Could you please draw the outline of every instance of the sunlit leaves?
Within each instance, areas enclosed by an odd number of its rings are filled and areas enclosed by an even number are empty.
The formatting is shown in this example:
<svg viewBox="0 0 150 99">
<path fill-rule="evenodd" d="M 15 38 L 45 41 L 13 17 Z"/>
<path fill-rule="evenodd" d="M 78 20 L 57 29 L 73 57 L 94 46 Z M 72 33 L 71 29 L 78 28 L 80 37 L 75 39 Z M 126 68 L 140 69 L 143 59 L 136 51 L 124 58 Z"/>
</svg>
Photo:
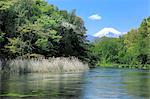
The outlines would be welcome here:
<svg viewBox="0 0 150 99">
<path fill-rule="evenodd" d="M 20 38 L 12 38 L 10 39 L 11 38 L 8 39 L 9 41 L 8 45 L 5 46 L 6 49 L 10 49 L 8 50 L 14 54 L 19 54 L 19 55 L 23 53 L 24 49 L 27 47 L 27 43 L 22 41 Z"/>
</svg>

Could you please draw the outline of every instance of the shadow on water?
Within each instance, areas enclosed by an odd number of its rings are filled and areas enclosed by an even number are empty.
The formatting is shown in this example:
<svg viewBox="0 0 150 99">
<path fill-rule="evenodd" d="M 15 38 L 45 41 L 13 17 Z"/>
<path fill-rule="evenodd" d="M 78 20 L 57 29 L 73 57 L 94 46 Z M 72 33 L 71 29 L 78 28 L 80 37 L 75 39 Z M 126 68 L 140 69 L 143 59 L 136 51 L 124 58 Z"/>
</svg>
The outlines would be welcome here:
<svg viewBox="0 0 150 99">
<path fill-rule="evenodd" d="M 70 74 L 72 73 L 58 74 L 38 74 L 34 73 L 36 74 L 17 75 L 7 74 L 1 74 L 0 79 L 1 79 L 0 84 L 0 90 L 1 98 L 14 99 L 18 98 L 37 99 L 42 99 L 40 98 L 48 99 L 48 97 L 51 98 L 49 97 L 56 99 L 79 99 L 81 95 L 82 87 L 81 88 L 83 77 L 83 73 L 78 73 Z"/>
</svg>

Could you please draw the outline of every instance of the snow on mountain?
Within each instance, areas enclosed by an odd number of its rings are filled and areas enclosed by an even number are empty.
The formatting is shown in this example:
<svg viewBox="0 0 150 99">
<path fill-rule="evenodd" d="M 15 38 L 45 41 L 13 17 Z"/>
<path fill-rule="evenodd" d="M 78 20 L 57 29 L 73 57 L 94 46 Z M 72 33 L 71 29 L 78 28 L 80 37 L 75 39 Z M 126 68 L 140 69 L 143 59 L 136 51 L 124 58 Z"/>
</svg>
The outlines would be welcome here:
<svg viewBox="0 0 150 99">
<path fill-rule="evenodd" d="M 108 37 L 117 38 L 122 35 L 126 33 L 123 33 L 113 28 L 104 28 L 98 32 L 95 34 L 94 33 L 94 37 L 99 37 L 100 38 L 104 36 Z"/>
</svg>

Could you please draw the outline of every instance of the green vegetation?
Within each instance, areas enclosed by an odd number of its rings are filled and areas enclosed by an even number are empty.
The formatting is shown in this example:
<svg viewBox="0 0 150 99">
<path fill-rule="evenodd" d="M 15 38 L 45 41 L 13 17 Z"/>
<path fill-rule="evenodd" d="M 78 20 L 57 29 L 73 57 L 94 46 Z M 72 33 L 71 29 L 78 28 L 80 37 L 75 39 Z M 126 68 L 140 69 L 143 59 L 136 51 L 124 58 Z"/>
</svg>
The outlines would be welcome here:
<svg viewBox="0 0 150 99">
<path fill-rule="evenodd" d="M 70 56 L 76 57 L 82 61 L 82 62 L 91 64 L 91 65 L 95 62 L 90 60 L 94 57 L 91 53 L 89 49 L 89 45 L 85 35 L 86 31 L 83 20 L 75 14 L 75 9 L 71 12 L 67 12 L 66 10 L 60 10 L 56 7 L 52 5 L 50 5 L 46 2 L 43 0 L 1 0 L 0 3 L 0 60 L 3 60 L 2 61 L 15 59 L 18 57 L 33 54 L 41 55 L 45 57 L 45 58 L 54 57 L 72 57 Z M 4 68 L 3 66 L 2 69 Z"/>
<path fill-rule="evenodd" d="M 93 47 L 91 47 L 92 52 L 98 56 L 99 60 L 97 64 L 97 65 L 102 66 L 111 67 L 109 66 L 116 67 L 122 67 L 137 68 L 150 69 L 150 17 L 149 17 L 145 19 L 144 19 L 141 24 L 139 28 L 137 29 L 133 29 L 130 31 L 125 35 L 121 37 L 117 38 L 109 38 L 105 37 L 101 38 L 93 43 Z"/>
<path fill-rule="evenodd" d="M 126 67 L 135 68 L 142 68 L 146 69 L 150 68 L 150 17 L 144 19 L 138 29 L 133 29 L 123 36 L 119 38 L 111 38 L 103 37 L 91 44 L 86 40 L 86 29 L 84 23 L 82 19 L 76 15 L 75 10 L 68 12 L 65 10 L 60 10 L 56 7 L 47 3 L 43 0 L 1 0 L 0 3 L 0 70 L 3 70 L 5 68 L 6 60 L 13 60 L 17 58 L 25 59 L 42 56 L 45 60 L 51 57 L 75 57 L 82 61 L 82 62 L 87 63 L 92 66 L 95 66 L 95 63 L 100 66 Z"/>
</svg>

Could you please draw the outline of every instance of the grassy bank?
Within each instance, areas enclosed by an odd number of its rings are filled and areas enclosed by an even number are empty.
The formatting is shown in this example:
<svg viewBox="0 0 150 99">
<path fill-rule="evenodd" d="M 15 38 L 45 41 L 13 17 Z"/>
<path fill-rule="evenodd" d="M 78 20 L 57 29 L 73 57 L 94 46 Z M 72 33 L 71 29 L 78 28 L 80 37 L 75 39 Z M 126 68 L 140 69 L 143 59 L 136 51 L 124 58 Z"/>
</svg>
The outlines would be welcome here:
<svg viewBox="0 0 150 99">
<path fill-rule="evenodd" d="M 147 65 L 135 65 L 123 64 L 109 63 L 104 63 L 102 64 L 97 64 L 97 66 L 104 67 L 108 67 L 121 68 L 133 68 L 146 69 L 150 69 L 150 65 L 146 64 Z"/>
<path fill-rule="evenodd" d="M 10 72 L 15 73 L 39 73 L 56 72 L 74 72 L 83 71 L 88 69 L 88 65 L 83 63 L 79 60 L 77 58 L 71 57 L 73 58 L 69 58 L 59 57 L 61 58 L 57 58 L 43 59 L 16 59 L 8 61 L 7 64 L 6 68 L 3 70 L 2 71 Z"/>
</svg>

